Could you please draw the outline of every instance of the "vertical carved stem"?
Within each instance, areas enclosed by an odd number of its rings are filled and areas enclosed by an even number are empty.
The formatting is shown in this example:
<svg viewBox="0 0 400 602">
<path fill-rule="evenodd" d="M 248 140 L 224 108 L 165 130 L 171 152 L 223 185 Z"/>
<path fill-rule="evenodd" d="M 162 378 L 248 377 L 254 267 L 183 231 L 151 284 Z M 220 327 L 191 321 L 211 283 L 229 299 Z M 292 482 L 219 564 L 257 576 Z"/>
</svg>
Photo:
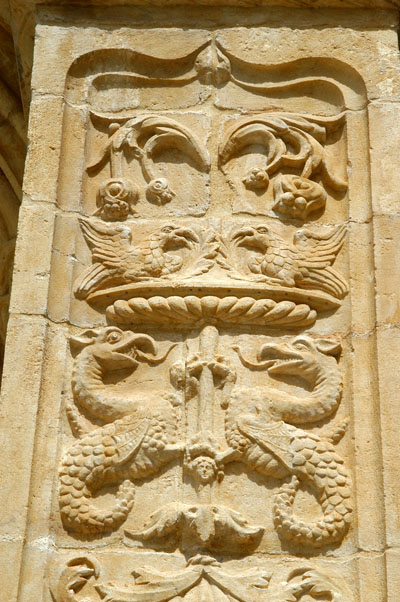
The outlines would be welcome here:
<svg viewBox="0 0 400 602">
<path fill-rule="evenodd" d="M 123 177 L 122 168 L 122 152 L 120 151 L 116 151 L 112 148 L 110 151 L 110 164 L 111 178 Z"/>
<path fill-rule="evenodd" d="M 214 380 L 212 371 L 207 364 L 213 360 L 217 349 L 219 332 L 216 327 L 208 325 L 204 327 L 200 334 L 199 348 L 201 357 L 204 363 L 204 367 L 201 374 L 199 384 L 198 426 L 198 432 L 213 432 L 214 391 Z"/>
</svg>

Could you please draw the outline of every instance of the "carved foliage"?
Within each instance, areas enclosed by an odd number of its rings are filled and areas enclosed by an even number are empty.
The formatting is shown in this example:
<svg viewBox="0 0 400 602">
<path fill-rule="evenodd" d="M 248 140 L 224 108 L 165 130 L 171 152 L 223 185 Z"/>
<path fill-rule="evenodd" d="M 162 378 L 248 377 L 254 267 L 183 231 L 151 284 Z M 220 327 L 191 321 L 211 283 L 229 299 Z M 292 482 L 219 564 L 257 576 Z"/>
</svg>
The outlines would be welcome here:
<svg viewBox="0 0 400 602">
<path fill-rule="evenodd" d="M 306 567 L 302 567 L 292 571 L 288 577 L 285 587 L 285 593 L 286 597 L 272 598 L 271 602 L 296 602 L 309 597 L 316 600 L 320 600 L 322 596 L 330 602 L 349 602 L 354 599 L 352 594 L 346 583 L 336 575 L 334 575 L 324 570 Z"/>
<path fill-rule="evenodd" d="M 168 149 L 177 149 L 193 162 L 200 171 L 207 172 L 210 166 L 210 160 L 207 150 L 193 133 L 186 127 L 169 118 L 155 115 L 127 120 L 123 125 L 115 122 L 109 126 L 110 137 L 100 157 L 87 167 L 88 171 L 92 172 L 101 167 L 107 160 L 110 165 L 111 179 L 106 181 L 99 187 L 98 202 L 99 210 L 95 213 L 104 219 L 123 220 L 134 213 L 131 205 L 137 198 L 139 194 L 139 187 L 124 175 L 127 170 L 126 162 L 124 158 L 138 162 L 147 185 L 144 192 L 149 202 L 161 205 L 168 203 L 174 198 L 175 194 L 169 183 L 167 178 L 157 174 L 155 160 L 162 151 Z M 129 205 L 129 210 L 123 203 L 124 199 Z M 109 209 L 110 200 L 114 204 Z"/>
<path fill-rule="evenodd" d="M 62 571 L 53 593 L 54 602 L 141 602 L 165 602 L 177 598 L 185 600 L 188 593 L 196 590 L 203 600 L 219 602 L 297 602 L 303 600 L 326 600 L 330 602 L 354 602 L 354 597 L 346 583 L 333 572 L 310 565 L 300 566 L 287 573 L 285 569 L 275 572 L 268 571 L 257 568 L 244 570 L 228 571 L 213 558 L 198 554 L 190 560 L 184 569 L 167 573 L 147 566 L 134 568 L 130 581 L 120 582 L 105 582 L 98 561 L 91 557 L 80 557 L 71 559 Z"/>
<path fill-rule="evenodd" d="M 307 550 L 341 542 L 349 529 L 352 510 L 350 474 L 336 446 L 346 431 L 347 423 L 337 424 L 331 431 L 319 426 L 320 421 L 330 419 L 339 407 L 343 385 L 338 364 L 341 347 L 337 341 L 303 335 L 284 342 L 280 338 L 259 347 L 256 359 L 248 359 L 236 345 L 232 346 L 245 370 L 264 371 L 272 378 L 289 377 L 289 386 L 275 389 L 270 382 L 252 388 L 236 385 L 237 376 L 227 350 L 218 350 L 219 326 L 246 325 L 298 328 L 314 324 L 318 310 L 337 307 L 348 292 L 347 282 L 333 266 L 345 240 L 345 227 L 299 228 L 299 223 L 322 214 L 330 196 L 339 197 L 348 187 L 330 156 L 327 135 L 343 126 L 343 117 L 323 118 L 285 113 L 265 113 L 238 118 L 218 142 L 219 166 L 241 198 L 264 198 L 266 220 L 247 223 L 212 219 L 207 222 L 164 221 L 160 226 L 145 224 L 146 235 L 137 241 L 133 220 L 143 199 L 158 207 L 171 204 L 177 195 L 177 181 L 158 165 L 163 152 L 180 151 L 180 170 L 191 166 L 200 173 L 209 173 L 211 162 L 209 154 L 194 132 L 171 118 L 154 114 L 119 120 L 109 126 L 109 137 L 98 157 L 86 168 L 91 175 L 109 163 L 111 176 L 99 185 L 94 218 L 80 219 L 81 231 L 92 253 L 93 265 L 84 270 L 74 286 L 77 297 L 95 302 L 107 298 L 106 316 L 111 321 L 140 328 L 148 326 L 200 330 L 198 351 L 170 367 L 170 383 L 140 391 L 132 378 L 130 393 L 117 388 L 119 370 L 132 375 L 142 362 L 150 367 L 166 360 L 173 346 L 162 350 L 152 337 L 112 326 L 84 333 L 70 342 L 77 349 L 72 378 L 73 402 L 65 407 L 76 439 L 67 449 L 60 467 L 59 508 L 65 529 L 84 538 L 118 530 L 134 508 L 136 481 L 155 477 L 169 462 L 178 461 L 190 496 L 164 504 L 149 516 L 143 527 L 124 530 L 124 546 L 179 547 L 189 560 L 185 569 L 166 573 L 139 565 L 128 582 L 105 582 L 95 560 L 81 557 L 68 562 L 52 595 L 59 602 L 126 602 L 183 599 L 254 602 L 293 602 L 324 597 L 333 602 L 352 602 L 353 596 L 329 574 L 307 565 L 281 577 L 271 589 L 271 575 L 258 569 L 229 571 L 208 554 L 250 554 L 258 545 L 270 521 L 281 539 Z M 251 525 L 243 514 L 214 501 L 213 494 L 233 461 L 257 473 L 274 486 L 272 516 Z M 229 82 L 246 87 L 226 52 L 214 43 L 204 45 L 180 66 L 183 74 L 173 81 L 189 81 L 197 77 L 202 84 L 221 87 Z M 315 519 L 305 519 L 295 505 L 302 488 L 310 491 L 321 508 Z M 192 418 L 180 420 L 190 402 Z M 290 394 L 293 378 L 301 380 Z M 250 203 L 244 211 L 257 215 Z"/>
<path fill-rule="evenodd" d="M 326 192 L 322 185 L 316 182 L 314 178 L 319 178 L 323 184 L 338 192 L 346 190 L 347 184 L 336 172 L 331 158 L 324 146 L 326 139 L 326 126 L 312 118 L 289 114 L 270 113 L 239 119 L 226 132 L 220 144 L 219 157 L 222 170 L 226 173 L 240 194 L 240 181 L 247 189 L 256 193 L 263 193 L 268 189 L 271 177 L 278 175 L 274 180 L 272 209 L 280 216 L 293 218 L 305 221 L 312 212 L 324 209 L 327 197 Z M 242 156 L 246 158 L 249 166 L 246 173 L 237 172 L 238 168 L 232 167 L 231 162 Z"/>
</svg>

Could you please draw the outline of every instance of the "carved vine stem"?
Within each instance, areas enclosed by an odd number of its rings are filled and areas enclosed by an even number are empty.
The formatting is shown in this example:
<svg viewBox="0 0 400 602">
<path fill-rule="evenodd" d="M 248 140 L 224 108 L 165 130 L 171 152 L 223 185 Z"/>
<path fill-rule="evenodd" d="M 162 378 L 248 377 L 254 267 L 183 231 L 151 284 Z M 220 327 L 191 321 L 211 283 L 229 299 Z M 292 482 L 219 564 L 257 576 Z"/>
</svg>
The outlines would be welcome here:
<svg viewBox="0 0 400 602">
<path fill-rule="evenodd" d="M 203 329 L 200 334 L 199 346 L 202 359 L 204 362 L 204 366 L 200 376 L 199 383 L 198 419 L 197 424 L 199 432 L 213 432 L 214 395 L 215 388 L 214 385 L 214 376 L 210 364 L 214 359 L 218 344 L 219 333 L 216 327 L 211 325 L 206 325 Z"/>
</svg>

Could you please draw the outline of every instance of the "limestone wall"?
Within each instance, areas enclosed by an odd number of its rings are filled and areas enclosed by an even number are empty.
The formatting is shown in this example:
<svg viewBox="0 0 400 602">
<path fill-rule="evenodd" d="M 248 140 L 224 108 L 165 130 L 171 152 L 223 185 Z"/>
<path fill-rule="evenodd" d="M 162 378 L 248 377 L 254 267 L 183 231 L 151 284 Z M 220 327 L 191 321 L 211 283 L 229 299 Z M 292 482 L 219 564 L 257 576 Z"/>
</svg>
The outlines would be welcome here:
<svg viewBox="0 0 400 602">
<path fill-rule="evenodd" d="M 176 602 L 285 602 L 317 600 L 336 602 L 397 602 L 400 598 L 398 465 L 399 461 L 398 361 L 399 311 L 397 287 L 400 102 L 398 15 L 393 3 L 317 5 L 306 2 L 220 6 L 218 2 L 173 6 L 76 6 L 66 3 L 21 8 L 35 20 L 28 132 L 29 146 L 25 169 L 2 387 L 2 434 L 0 552 L 6 602 Z M 29 72 L 29 52 L 24 45 L 21 74 Z"/>
</svg>

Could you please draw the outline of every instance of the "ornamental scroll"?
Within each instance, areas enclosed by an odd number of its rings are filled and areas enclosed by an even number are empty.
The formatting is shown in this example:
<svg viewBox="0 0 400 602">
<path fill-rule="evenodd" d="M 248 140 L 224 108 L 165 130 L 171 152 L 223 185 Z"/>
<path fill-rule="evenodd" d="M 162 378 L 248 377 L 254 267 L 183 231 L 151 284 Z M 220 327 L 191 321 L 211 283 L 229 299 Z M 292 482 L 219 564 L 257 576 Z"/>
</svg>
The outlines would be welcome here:
<svg viewBox="0 0 400 602">
<path fill-rule="evenodd" d="M 351 589 L 319 560 L 345 546 L 352 525 L 353 497 L 348 457 L 349 403 L 344 408 L 343 340 L 326 325 L 346 305 L 349 289 L 346 273 L 346 114 L 340 111 L 330 114 L 289 111 L 283 99 L 279 110 L 252 110 L 254 98 L 270 95 L 269 71 L 233 55 L 217 36 L 178 61 L 161 61 L 136 53 L 137 72 L 130 73 L 131 87 L 164 86 L 174 100 L 180 88 L 200 86 L 198 101 L 178 110 L 173 100 L 156 109 L 146 106 L 116 111 L 96 101 L 90 109 L 78 244 L 80 263 L 74 279 L 73 302 L 103 319 L 69 337 L 72 361 L 71 391 L 64 404 L 69 430 L 60 460 L 57 510 L 61 529 L 70 546 L 87 550 L 69 558 L 58 572 L 51 591 L 55 602 L 215 601 L 270 602 L 317 599 L 353 602 Z M 214 95 L 225 88 L 241 90 L 240 99 L 250 99 L 239 110 L 223 110 Z M 269 560 L 270 551 L 298 563 L 278 566 Z M 109 561 L 107 554 L 120 554 L 130 571 L 119 571 L 118 561 Z M 96 77 L 106 88 L 109 75 L 100 72 Z"/>
</svg>

